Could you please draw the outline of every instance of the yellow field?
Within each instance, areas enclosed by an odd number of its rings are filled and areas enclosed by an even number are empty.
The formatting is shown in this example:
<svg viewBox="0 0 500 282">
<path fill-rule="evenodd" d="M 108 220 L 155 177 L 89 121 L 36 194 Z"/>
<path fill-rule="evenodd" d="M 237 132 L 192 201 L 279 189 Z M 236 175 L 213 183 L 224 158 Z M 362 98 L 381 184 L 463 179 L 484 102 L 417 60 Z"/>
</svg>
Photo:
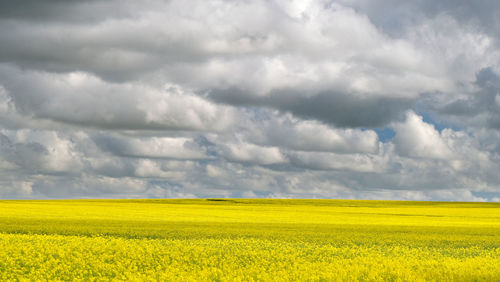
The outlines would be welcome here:
<svg viewBox="0 0 500 282">
<path fill-rule="evenodd" d="M 94 200 L 50 201 L 0 201 L 0 280 L 166 280 L 183 281 L 206 280 L 238 281 L 267 280 L 277 281 L 296 280 L 342 280 L 415 281 L 424 280 L 447 281 L 500 281 L 500 203 L 457 203 L 382 201 L 300 200 L 235 200 Z"/>
</svg>

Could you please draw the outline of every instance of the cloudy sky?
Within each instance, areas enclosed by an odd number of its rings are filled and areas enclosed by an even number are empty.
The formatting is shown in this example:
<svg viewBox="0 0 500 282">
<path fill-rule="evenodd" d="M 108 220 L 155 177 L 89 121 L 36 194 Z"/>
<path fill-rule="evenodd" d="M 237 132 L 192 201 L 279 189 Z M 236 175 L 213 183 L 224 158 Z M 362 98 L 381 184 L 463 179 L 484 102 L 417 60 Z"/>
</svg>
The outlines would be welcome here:
<svg viewBox="0 0 500 282">
<path fill-rule="evenodd" d="M 498 1 L 432 0 L 410 1 L 387 0 L 291 1 L 213 1 L 107 0 L 103 1 L 20 0 L 0 2 L 0 198 L 137 198 L 230 197 L 397 199 L 420 200 L 500 201 L 500 6 Z"/>
</svg>

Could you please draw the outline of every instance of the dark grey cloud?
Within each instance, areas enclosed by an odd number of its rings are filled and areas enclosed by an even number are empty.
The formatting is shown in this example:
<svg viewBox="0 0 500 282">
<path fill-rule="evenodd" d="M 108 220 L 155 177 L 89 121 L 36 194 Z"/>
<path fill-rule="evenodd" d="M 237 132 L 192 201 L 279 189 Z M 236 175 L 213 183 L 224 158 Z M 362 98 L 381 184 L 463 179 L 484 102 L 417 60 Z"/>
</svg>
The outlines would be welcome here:
<svg viewBox="0 0 500 282">
<path fill-rule="evenodd" d="M 427 107 L 441 115 L 444 119 L 448 119 L 452 122 L 459 125 L 467 125 L 477 127 L 483 127 L 500 130 L 500 76 L 491 68 L 484 68 L 478 72 L 474 85 L 476 89 L 466 96 L 452 101 L 444 101 L 444 104 L 432 104 Z"/>
<path fill-rule="evenodd" d="M 341 0 L 339 1 L 358 10 L 367 14 L 370 19 L 378 26 L 390 34 L 404 36 L 405 30 L 429 18 L 433 18 L 442 14 L 449 15 L 465 25 L 490 33 L 496 38 L 500 33 L 500 22 L 498 19 L 497 5 L 499 4 L 494 0 L 475 1 L 459 0 L 447 0 L 438 2 L 429 0 L 417 1 L 408 1 L 384 0 L 375 2 L 367 0 L 356 1 L 346 0 Z"/>
<path fill-rule="evenodd" d="M 404 119 L 406 111 L 412 108 L 414 103 L 414 99 L 395 97 L 364 97 L 351 93 L 324 92 L 303 94 L 300 90 L 288 89 L 282 89 L 274 91 L 265 96 L 261 97 L 250 94 L 241 89 L 233 88 L 227 89 L 217 89 L 210 91 L 208 97 L 219 103 L 225 103 L 236 106 L 251 106 L 268 107 L 278 109 L 284 112 L 290 112 L 295 115 L 303 118 L 319 120 L 342 128 L 376 128 L 383 127 L 394 121 L 400 121 Z"/>
<path fill-rule="evenodd" d="M 168 2 L 160 1 L 152 1 L 147 6 L 129 1 L 24 1 L 13 2 L 2 1 L 0 8 L 0 33 L 2 37 L 0 56 L 0 61 L 14 64 L 26 68 L 62 73 L 74 71 L 82 71 L 91 72 L 109 81 L 125 81 L 138 78 L 143 74 L 159 68 L 163 65 L 203 59 L 198 44 L 190 44 L 189 37 L 184 40 L 170 40 L 169 36 L 175 36 L 175 28 L 161 25 L 164 18 L 159 13 L 151 24 L 143 25 L 140 22 L 143 13 L 150 13 L 156 6 L 168 13 L 174 12 L 168 10 Z"/>
<path fill-rule="evenodd" d="M 22 0 L 18 1 L 4 1 L 0 2 L 0 17 L 4 20 L 16 20 L 39 21 L 55 21 L 59 20 L 88 22 L 100 18 L 104 18 L 112 16 L 117 16 L 116 12 L 120 10 L 120 7 L 116 5 L 111 6 L 114 1 L 96 1 L 92 0 L 78 1 L 50 0 L 30 1 L 32 0 Z M 98 10 L 107 7 L 106 13 L 97 12 Z M 114 6 L 115 9 L 110 9 Z"/>
<path fill-rule="evenodd" d="M 40 168 L 43 167 L 43 157 L 48 155 L 48 150 L 44 146 L 39 143 L 35 142 L 23 143 L 13 143 L 6 135 L 0 134 L 0 149 L 5 160 L 13 164 L 18 166 L 23 169 L 31 170 L 36 174 Z"/>
<path fill-rule="evenodd" d="M 403 98 L 391 98 L 381 97 L 358 98 L 353 95 L 346 94 L 326 93 L 321 93 L 309 98 L 303 98 L 295 102 L 280 107 L 302 117 L 317 119 L 333 124 L 339 127 L 364 127 L 373 128 L 386 126 L 390 122 L 404 119 L 404 113 L 412 106 L 412 100 Z"/>
</svg>

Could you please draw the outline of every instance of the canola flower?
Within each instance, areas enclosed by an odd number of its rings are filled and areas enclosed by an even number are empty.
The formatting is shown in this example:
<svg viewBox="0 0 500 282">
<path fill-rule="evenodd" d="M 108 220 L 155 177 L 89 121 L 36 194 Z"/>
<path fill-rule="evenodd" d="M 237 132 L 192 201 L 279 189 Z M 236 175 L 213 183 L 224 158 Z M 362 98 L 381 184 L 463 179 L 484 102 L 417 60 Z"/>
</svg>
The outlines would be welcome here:
<svg viewBox="0 0 500 282">
<path fill-rule="evenodd" d="M 492 203 L 456 203 L 372 201 L 300 200 L 120 200 L 30 201 L 0 201 L 0 281 L 28 280 L 125 281 L 399 281 L 500 281 L 500 205 Z"/>
</svg>

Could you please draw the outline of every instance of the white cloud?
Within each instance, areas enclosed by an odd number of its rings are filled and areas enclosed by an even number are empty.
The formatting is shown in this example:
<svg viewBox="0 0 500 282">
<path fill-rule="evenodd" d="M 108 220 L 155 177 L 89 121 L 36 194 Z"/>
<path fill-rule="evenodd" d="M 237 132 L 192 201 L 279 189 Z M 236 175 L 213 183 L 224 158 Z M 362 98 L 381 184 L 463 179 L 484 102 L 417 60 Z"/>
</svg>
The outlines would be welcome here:
<svg viewBox="0 0 500 282">
<path fill-rule="evenodd" d="M 288 114 L 283 116 L 271 114 L 270 119 L 252 123 L 250 130 L 241 132 L 250 140 L 262 144 L 277 146 L 288 148 L 293 150 L 314 151 L 334 152 L 341 153 L 375 153 L 378 149 L 378 136 L 373 130 L 343 129 L 333 128 L 313 120 L 300 120 Z"/>
<path fill-rule="evenodd" d="M 272 164 L 278 164 L 286 162 L 286 159 L 280 151 L 279 147 L 268 147 L 260 146 L 249 143 L 240 142 L 238 143 L 233 143 L 221 144 L 219 148 L 219 155 L 231 161 L 247 163 L 267 165 Z"/>
<path fill-rule="evenodd" d="M 150 158 L 161 158 L 184 159 L 204 159 L 208 158 L 204 148 L 200 147 L 200 145 L 196 143 L 192 139 L 179 137 L 174 138 L 168 137 L 133 138 L 122 138 L 124 137 L 111 140 L 111 142 L 122 142 L 118 153 L 128 156 Z"/>
<path fill-rule="evenodd" d="M 140 160 L 136 168 L 135 173 L 136 176 L 150 178 L 160 178 L 180 181 L 184 180 L 186 176 L 186 173 L 182 171 L 168 171 L 163 169 L 159 163 L 152 160 L 149 160 Z"/>
<path fill-rule="evenodd" d="M 342 154 L 327 153 L 311 152 L 290 152 L 289 154 L 292 164 L 296 165 L 296 166 L 310 169 L 327 170 L 352 171 L 363 172 L 376 172 L 383 173 L 387 165 L 383 157 L 365 154 L 348 154 L 350 155 Z"/>
<path fill-rule="evenodd" d="M 439 132 L 435 129 L 433 125 L 424 122 L 422 117 L 412 112 L 408 112 L 406 121 L 403 123 L 398 123 L 393 126 L 396 132 L 396 136 L 394 140 L 398 153 L 403 156 L 422 158 L 441 159 L 447 160 L 453 157 L 451 150 L 443 140 Z"/>
</svg>

